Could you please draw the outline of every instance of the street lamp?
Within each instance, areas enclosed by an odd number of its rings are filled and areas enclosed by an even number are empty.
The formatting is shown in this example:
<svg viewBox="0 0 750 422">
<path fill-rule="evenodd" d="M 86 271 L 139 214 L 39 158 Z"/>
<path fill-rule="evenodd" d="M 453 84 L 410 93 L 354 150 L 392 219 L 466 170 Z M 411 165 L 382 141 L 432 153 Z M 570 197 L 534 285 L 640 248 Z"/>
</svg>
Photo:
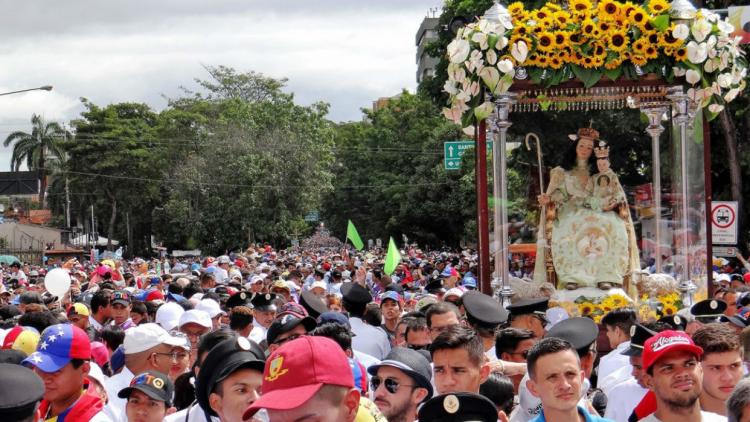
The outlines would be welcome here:
<svg viewBox="0 0 750 422">
<path fill-rule="evenodd" d="M 46 85 L 40 87 L 15 91 L 3 93 L 0 93 L 0 96 L 2 96 L 20 93 L 39 90 L 50 91 L 54 88 L 50 85 Z"/>
</svg>

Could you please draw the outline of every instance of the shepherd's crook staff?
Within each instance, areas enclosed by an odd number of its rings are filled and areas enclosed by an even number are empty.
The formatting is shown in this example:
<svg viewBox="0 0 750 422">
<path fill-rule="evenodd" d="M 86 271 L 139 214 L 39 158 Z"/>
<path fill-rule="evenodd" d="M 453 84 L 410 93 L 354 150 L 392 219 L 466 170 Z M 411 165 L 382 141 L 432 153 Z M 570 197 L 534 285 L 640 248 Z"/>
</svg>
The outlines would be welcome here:
<svg viewBox="0 0 750 422">
<path fill-rule="evenodd" d="M 531 148 L 529 141 L 532 137 L 536 142 L 537 159 L 538 163 L 539 177 L 540 192 L 544 194 L 543 169 L 543 165 L 540 142 L 538 137 L 535 133 L 531 132 L 525 136 L 525 146 L 530 152 Z M 538 234 L 538 243 L 543 243 L 544 247 L 548 247 L 546 239 L 545 227 L 546 221 L 546 205 L 542 205 L 541 210 L 541 216 Z"/>
</svg>

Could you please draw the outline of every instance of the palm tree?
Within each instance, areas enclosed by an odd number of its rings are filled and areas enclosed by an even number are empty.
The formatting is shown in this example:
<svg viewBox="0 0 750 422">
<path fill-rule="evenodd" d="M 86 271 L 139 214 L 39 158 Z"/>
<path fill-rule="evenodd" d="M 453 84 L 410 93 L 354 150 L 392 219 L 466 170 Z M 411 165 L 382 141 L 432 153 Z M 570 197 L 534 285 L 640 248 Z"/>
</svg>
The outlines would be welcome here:
<svg viewBox="0 0 750 422">
<path fill-rule="evenodd" d="M 31 119 L 32 125 L 32 130 L 31 134 L 21 131 L 16 131 L 10 134 L 3 142 L 4 147 L 14 144 L 11 159 L 11 171 L 18 171 L 24 161 L 27 168 L 32 171 L 37 171 L 40 184 L 39 199 L 40 205 L 44 208 L 48 170 L 63 159 L 65 154 L 60 142 L 66 135 L 65 130 L 56 122 L 46 122 L 41 116 L 34 114 Z"/>
</svg>

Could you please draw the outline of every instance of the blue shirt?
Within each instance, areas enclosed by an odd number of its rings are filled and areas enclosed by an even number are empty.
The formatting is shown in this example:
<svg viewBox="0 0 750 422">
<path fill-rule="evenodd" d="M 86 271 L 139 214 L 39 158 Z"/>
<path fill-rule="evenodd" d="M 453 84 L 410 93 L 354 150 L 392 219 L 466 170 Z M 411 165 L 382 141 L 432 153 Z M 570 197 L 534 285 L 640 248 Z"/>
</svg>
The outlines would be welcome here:
<svg viewBox="0 0 750 422">
<path fill-rule="evenodd" d="M 577 408 L 579 413 L 584 417 L 586 422 L 614 422 L 609 419 L 607 419 L 589 414 L 587 410 L 582 406 L 579 405 Z M 532 422 L 546 422 L 543 410 L 540 414 L 530 421 Z"/>
</svg>

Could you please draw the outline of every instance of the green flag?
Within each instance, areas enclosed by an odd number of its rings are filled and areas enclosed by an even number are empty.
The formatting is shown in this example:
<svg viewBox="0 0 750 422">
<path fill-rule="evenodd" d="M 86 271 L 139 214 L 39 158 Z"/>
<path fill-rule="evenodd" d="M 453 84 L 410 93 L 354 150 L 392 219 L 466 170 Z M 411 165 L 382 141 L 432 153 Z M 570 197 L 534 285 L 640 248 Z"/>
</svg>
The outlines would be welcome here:
<svg viewBox="0 0 750 422">
<path fill-rule="evenodd" d="M 384 269 L 384 273 L 391 275 L 395 270 L 397 266 L 401 261 L 401 256 L 399 251 L 392 237 L 389 239 L 389 244 L 385 261 Z"/>
<path fill-rule="evenodd" d="M 363 242 L 360 237 L 353 223 L 348 219 L 347 235 L 347 239 L 351 240 L 352 243 L 357 250 L 362 250 L 364 246 Z"/>
</svg>

